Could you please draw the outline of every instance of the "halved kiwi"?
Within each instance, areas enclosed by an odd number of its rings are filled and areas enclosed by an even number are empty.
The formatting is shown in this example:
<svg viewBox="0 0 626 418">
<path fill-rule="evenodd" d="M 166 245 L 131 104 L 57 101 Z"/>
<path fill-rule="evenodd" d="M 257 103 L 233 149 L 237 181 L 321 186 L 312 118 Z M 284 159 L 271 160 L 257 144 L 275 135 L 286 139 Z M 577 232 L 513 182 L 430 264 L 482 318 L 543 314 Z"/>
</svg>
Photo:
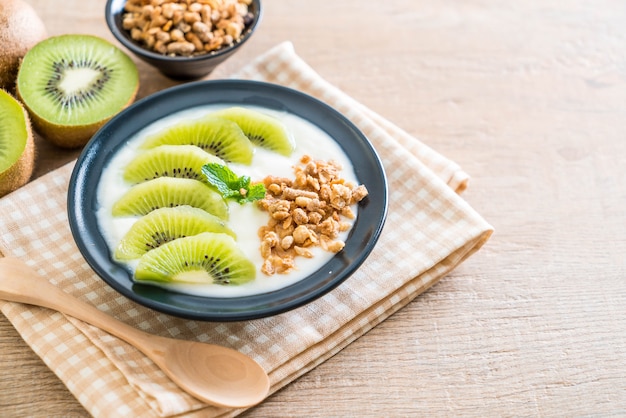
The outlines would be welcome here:
<svg viewBox="0 0 626 418">
<path fill-rule="evenodd" d="M 180 122 L 151 136 L 142 144 L 142 148 L 152 148 L 163 144 L 176 145 L 195 145 L 227 162 L 233 162 L 245 164 L 250 164 L 253 156 L 253 147 L 247 137 L 238 125 L 231 121 L 219 118 L 206 117 L 195 120 Z"/>
<path fill-rule="evenodd" d="M 231 236 L 220 233 L 205 232 L 194 236 L 176 239 L 148 252 L 141 257 L 135 270 L 134 277 L 137 281 L 160 282 L 177 282 L 197 284 L 238 285 L 254 280 L 256 274 L 256 267 L 244 254 Z"/>
<path fill-rule="evenodd" d="M 0 90 L 0 137 L 0 197 L 5 195 L 27 183 L 33 172 L 35 157 L 35 145 L 28 115 L 20 103 L 4 90 Z"/>
<path fill-rule="evenodd" d="M 133 183 L 138 183 L 160 177 L 167 177 L 188 178 L 197 180 L 206 181 L 206 177 L 201 173 L 202 166 L 209 163 L 215 163 L 224 164 L 224 161 L 214 155 L 209 153 L 194 145 L 163 145 L 143 151 L 128 164 L 123 174 L 124 180 Z"/>
<path fill-rule="evenodd" d="M 284 124 L 276 118 L 267 114 L 252 109 L 234 106 L 214 112 L 212 116 L 230 120 L 238 124 L 244 133 L 252 143 L 286 156 L 290 156 L 295 147 L 295 142 L 292 136 Z"/>
<path fill-rule="evenodd" d="M 223 220 L 203 210 L 189 206 L 180 206 L 172 208 L 163 208 L 157 209 L 138 219 L 131 227 L 119 243 L 114 255 L 117 260 L 129 260 L 138 258 L 147 252 L 175 239 L 207 232 L 225 233 L 231 236 L 235 237 L 234 233 Z"/>
<path fill-rule="evenodd" d="M 36 130 L 53 143 L 61 147 L 72 148 L 83 146 L 102 125 L 120 111 L 132 103 L 137 93 L 139 81 L 138 72 L 134 62 L 121 50 L 104 39 L 90 35 L 68 34 L 48 38 L 38 43 L 26 53 L 20 66 L 17 78 L 16 88 L 18 96 L 28 110 Z"/>
<path fill-rule="evenodd" d="M 165 207 L 173 207 L 187 205 L 199 208 L 223 219 L 228 219 L 228 206 L 220 194 L 208 185 L 198 180 L 167 177 L 162 177 L 140 183 L 130 188 L 112 207 L 112 216 L 143 216 L 154 210 Z"/>
</svg>

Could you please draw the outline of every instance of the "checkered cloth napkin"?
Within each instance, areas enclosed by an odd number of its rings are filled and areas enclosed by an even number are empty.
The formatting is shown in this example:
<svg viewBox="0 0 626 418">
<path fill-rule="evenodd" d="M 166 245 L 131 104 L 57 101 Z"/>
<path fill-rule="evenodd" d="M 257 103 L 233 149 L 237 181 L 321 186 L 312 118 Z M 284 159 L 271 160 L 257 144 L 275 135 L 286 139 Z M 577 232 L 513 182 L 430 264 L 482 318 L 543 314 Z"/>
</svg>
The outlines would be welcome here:
<svg viewBox="0 0 626 418">
<path fill-rule="evenodd" d="M 64 291 L 137 328 L 164 336 L 202 341 L 231 347 L 253 357 L 270 375 L 272 393 L 325 361 L 425 291 L 483 245 L 492 232 L 492 227 L 457 194 L 466 187 L 468 177 L 457 165 L 347 96 L 320 77 L 295 53 L 290 43 L 283 43 L 262 55 L 234 77 L 277 83 L 303 91 L 328 103 L 354 122 L 369 138 L 380 155 L 387 172 L 390 193 L 388 218 L 377 246 L 360 269 L 340 286 L 314 302 L 286 313 L 265 319 L 228 323 L 208 323 L 177 318 L 151 311 L 119 295 L 95 275 L 80 254 L 72 238 L 67 219 L 66 195 L 73 162 L 48 174 L 0 200 L 0 253 L 25 260 L 43 276 Z M 58 376 L 86 409 L 95 417 L 155 417 L 182 414 L 209 416 L 234 416 L 243 411 L 215 408 L 201 403 L 180 390 L 146 357 L 128 344 L 80 321 L 43 308 L 1 301 L 0 308 L 28 344 Z"/>
</svg>

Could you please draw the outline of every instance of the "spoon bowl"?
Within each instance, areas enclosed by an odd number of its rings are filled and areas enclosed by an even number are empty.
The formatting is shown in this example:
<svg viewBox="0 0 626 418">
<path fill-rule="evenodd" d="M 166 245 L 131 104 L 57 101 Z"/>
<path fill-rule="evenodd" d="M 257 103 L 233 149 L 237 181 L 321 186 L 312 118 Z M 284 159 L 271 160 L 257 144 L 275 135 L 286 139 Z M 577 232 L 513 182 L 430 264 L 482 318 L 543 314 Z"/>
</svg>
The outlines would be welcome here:
<svg viewBox="0 0 626 418">
<path fill-rule="evenodd" d="M 268 394 L 270 385 L 269 378 L 264 369 L 251 358 L 235 350 L 211 344 L 168 338 L 146 333 L 113 318 L 93 306 L 79 300 L 64 292 L 44 279 L 21 260 L 10 258 L 0 258 L 0 299 L 44 307 L 61 312 L 95 326 L 133 345 L 148 357 L 183 390 L 205 403 L 222 407 L 243 408 L 252 406 L 262 401 Z"/>
</svg>

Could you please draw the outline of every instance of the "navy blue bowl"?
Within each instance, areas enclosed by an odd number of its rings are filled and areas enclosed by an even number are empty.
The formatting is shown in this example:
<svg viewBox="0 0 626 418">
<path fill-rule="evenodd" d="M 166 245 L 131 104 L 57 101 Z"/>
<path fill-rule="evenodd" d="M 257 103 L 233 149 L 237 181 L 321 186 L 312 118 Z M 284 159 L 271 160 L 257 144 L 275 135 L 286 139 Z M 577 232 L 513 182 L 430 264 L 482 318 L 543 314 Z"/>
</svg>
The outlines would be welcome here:
<svg viewBox="0 0 626 418">
<path fill-rule="evenodd" d="M 241 40 L 229 46 L 211 53 L 189 57 L 163 55 L 149 50 L 132 39 L 128 31 L 123 28 L 122 22 L 126 0 L 107 0 L 105 8 L 105 18 L 108 26 L 115 38 L 138 58 L 151 65 L 169 78 L 180 80 L 191 80 L 201 78 L 209 74 L 212 70 L 231 56 L 251 37 L 258 25 L 261 18 L 261 0 L 253 0 L 248 9 L 253 13 L 253 19 L 243 32 Z"/>
<path fill-rule="evenodd" d="M 295 90 L 268 83 L 238 80 L 220 80 L 191 82 L 164 90 L 140 100 L 121 112 L 100 129 L 84 148 L 75 166 L 69 183 L 68 200 L 69 222 L 74 239 L 82 255 L 97 274 L 115 290 L 138 303 L 158 311 L 185 318 L 209 321 L 232 321 L 254 319 L 282 313 L 310 302 L 330 291 L 352 275 L 370 254 L 380 235 L 387 213 L 387 182 L 383 167 L 375 150 L 365 135 L 343 115 L 321 101 Z M 369 195 L 359 203 L 358 214 L 344 248 L 313 274 L 285 288 L 257 295 L 227 298 L 203 297 L 179 293 L 150 285 L 135 283 L 127 267 L 114 261 L 107 244 L 100 231 L 96 215 L 98 186 L 102 171 L 114 155 L 134 135 L 149 124 L 178 111 L 211 104 L 222 104 L 246 106 L 258 106 L 274 110 L 290 112 L 316 125 L 337 141 L 352 162 L 358 182 L 368 187 Z"/>
</svg>

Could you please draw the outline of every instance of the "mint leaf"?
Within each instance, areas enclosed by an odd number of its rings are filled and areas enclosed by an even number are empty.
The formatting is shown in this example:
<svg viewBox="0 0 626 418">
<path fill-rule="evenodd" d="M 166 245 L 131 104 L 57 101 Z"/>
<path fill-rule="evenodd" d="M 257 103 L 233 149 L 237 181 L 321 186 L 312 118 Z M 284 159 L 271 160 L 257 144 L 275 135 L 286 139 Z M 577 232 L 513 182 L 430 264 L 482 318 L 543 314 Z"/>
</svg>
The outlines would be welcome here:
<svg viewBox="0 0 626 418">
<path fill-rule="evenodd" d="M 253 201 L 262 199 L 265 197 L 266 191 L 264 184 L 260 183 L 252 185 L 248 188 L 248 192 L 245 197 L 245 201 L 248 202 L 253 202 Z"/>
<path fill-rule="evenodd" d="M 210 163 L 202 166 L 202 172 L 206 177 L 209 183 L 215 187 L 225 199 L 231 198 L 237 201 L 241 204 L 261 199 L 265 197 L 265 185 L 259 184 L 250 185 L 251 181 L 250 177 L 246 176 L 238 176 L 227 166 L 216 163 Z"/>
<path fill-rule="evenodd" d="M 215 163 L 210 163 L 202 166 L 202 173 L 206 176 L 209 183 L 213 185 L 225 198 L 231 196 L 233 190 L 230 186 L 238 180 L 237 176 L 229 169 L 225 166 Z"/>
</svg>

